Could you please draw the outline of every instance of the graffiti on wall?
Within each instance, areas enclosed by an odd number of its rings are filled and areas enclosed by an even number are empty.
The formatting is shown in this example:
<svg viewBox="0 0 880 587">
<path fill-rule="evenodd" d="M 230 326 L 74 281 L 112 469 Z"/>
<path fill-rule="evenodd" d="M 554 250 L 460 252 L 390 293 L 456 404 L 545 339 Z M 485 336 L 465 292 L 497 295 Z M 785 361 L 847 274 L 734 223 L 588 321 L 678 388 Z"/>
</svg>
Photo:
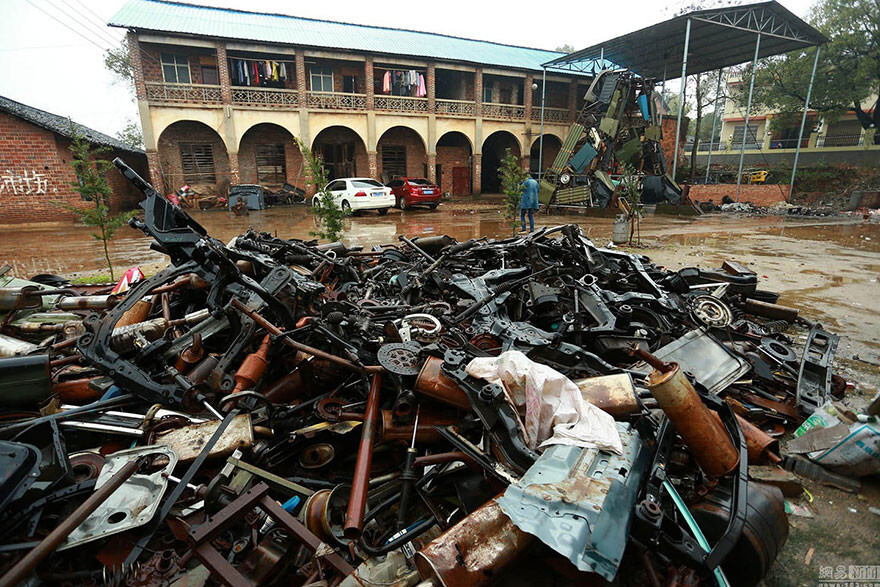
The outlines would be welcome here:
<svg viewBox="0 0 880 587">
<path fill-rule="evenodd" d="M 49 181 L 46 174 L 33 171 L 28 172 L 27 170 L 17 174 L 7 169 L 4 174 L 0 175 L 0 194 L 25 195 L 31 195 L 47 194 L 49 189 L 48 185 Z M 53 189 L 52 192 L 57 192 L 57 189 Z"/>
</svg>

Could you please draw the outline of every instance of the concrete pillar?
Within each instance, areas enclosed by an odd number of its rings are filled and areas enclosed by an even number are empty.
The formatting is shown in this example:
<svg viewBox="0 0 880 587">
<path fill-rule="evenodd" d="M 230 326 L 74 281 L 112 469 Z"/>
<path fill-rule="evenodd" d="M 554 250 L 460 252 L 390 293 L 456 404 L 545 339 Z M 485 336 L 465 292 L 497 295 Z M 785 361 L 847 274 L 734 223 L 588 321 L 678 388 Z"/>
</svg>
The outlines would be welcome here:
<svg viewBox="0 0 880 587">
<path fill-rule="evenodd" d="M 427 178 L 429 182 L 437 184 L 436 169 L 437 158 L 436 153 L 427 153 Z"/>
<path fill-rule="evenodd" d="M 221 99 L 223 104 L 232 104 L 231 83 L 227 55 L 226 44 L 223 40 L 216 43 L 216 54 L 221 93 Z"/>
<path fill-rule="evenodd" d="M 366 106 L 367 110 L 373 110 L 375 102 L 374 99 L 374 82 L 373 59 L 373 55 L 366 55 L 364 68 L 365 82 Z"/>
<path fill-rule="evenodd" d="M 427 67 L 426 78 L 427 101 L 428 113 L 435 113 L 436 109 L 436 65 L 433 63 L 429 63 Z"/>
<path fill-rule="evenodd" d="M 238 151 L 234 152 L 228 152 L 228 157 L 230 172 L 230 179 L 231 185 L 236 185 L 240 183 L 240 173 L 238 155 Z"/>
<path fill-rule="evenodd" d="M 369 169 L 369 177 L 374 178 L 378 178 L 378 161 L 377 152 L 374 150 L 367 152 L 368 163 Z"/>
<path fill-rule="evenodd" d="M 128 49 L 133 73 L 136 97 L 139 100 L 146 100 L 147 97 L 144 77 L 142 56 L 139 45 L 136 33 L 129 31 L 127 35 Z"/>
<path fill-rule="evenodd" d="M 770 149 L 771 143 L 772 134 L 770 131 L 771 123 L 770 118 L 765 119 L 763 139 L 762 142 L 762 150 L 766 151 Z"/>
<path fill-rule="evenodd" d="M 569 118 L 569 124 L 575 123 L 577 112 L 577 80 L 575 79 L 570 83 L 569 88 L 569 98 L 568 102 Z"/>
<path fill-rule="evenodd" d="M 483 83 L 483 72 L 482 68 L 476 68 L 474 75 L 474 97 L 476 105 L 475 106 L 475 116 L 479 118 L 482 116 L 482 105 Z"/>
<path fill-rule="evenodd" d="M 472 184 L 473 186 L 472 191 L 474 195 L 479 195 L 481 192 L 481 154 L 475 153 L 473 156 L 473 171 Z"/>
</svg>

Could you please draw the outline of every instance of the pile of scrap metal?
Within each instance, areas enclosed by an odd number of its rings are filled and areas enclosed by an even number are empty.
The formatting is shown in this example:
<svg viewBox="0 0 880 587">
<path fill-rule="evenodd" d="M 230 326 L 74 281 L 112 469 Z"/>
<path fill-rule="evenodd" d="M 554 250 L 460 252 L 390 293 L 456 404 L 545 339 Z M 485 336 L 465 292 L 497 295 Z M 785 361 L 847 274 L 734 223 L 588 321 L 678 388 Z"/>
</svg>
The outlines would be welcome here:
<svg viewBox="0 0 880 587">
<path fill-rule="evenodd" d="M 681 189 L 667 172 L 667 167 L 660 142 L 662 135 L 658 93 L 654 92 L 655 80 L 640 77 L 627 70 L 603 70 L 596 75 L 584 97 L 584 104 L 551 167 L 547 169 L 540 183 L 540 200 L 541 204 L 607 207 L 617 207 L 619 177 L 628 173 L 638 177 L 641 204 L 669 203 L 678 204 L 681 199 Z"/>
<path fill-rule="evenodd" d="M 366 250 L 288 240 L 249 230 L 224 246 L 117 159 L 116 164 L 146 195 L 143 218 L 133 220 L 171 260 L 168 268 L 130 288 L 123 296 L 78 297 L 74 291 L 25 286 L 3 289 L 2 386 L 0 529 L 0 584 L 253 585 L 483 585 L 491 582 L 545 584 L 551 575 L 564 583 L 647 585 L 757 584 L 786 542 L 788 526 L 780 490 L 748 479 L 748 463 L 777 461 L 775 435 L 799 421 L 839 387 L 830 373 L 835 337 L 815 326 L 801 361 L 783 333 L 797 312 L 774 304 L 752 273 L 732 263 L 717 271 L 665 270 L 641 256 L 595 247 L 574 224 L 544 229 L 525 237 L 458 242 L 448 237 L 417 238 Z"/>
</svg>

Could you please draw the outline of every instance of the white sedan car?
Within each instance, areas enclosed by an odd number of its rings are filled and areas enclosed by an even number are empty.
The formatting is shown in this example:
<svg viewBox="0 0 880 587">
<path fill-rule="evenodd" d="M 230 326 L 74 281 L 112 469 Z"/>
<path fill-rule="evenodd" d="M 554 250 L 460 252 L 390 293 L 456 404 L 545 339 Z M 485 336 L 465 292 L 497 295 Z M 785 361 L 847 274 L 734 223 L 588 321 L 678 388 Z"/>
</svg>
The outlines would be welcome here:
<svg viewBox="0 0 880 587">
<path fill-rule="evenodd" d="M 395 205 L 395 197 L 391 189 L 386 187 L 376 180 L 368 178 L 342 178 L 331 181 L 325 188 L 332 196 L 336 204 L 344 211 L 378 210 L 379 215 L 385 215 L 389 209 Z M 312 202 L 312 206 L 320 206 L 320 195 L 314 195 Z"/>
</svg>

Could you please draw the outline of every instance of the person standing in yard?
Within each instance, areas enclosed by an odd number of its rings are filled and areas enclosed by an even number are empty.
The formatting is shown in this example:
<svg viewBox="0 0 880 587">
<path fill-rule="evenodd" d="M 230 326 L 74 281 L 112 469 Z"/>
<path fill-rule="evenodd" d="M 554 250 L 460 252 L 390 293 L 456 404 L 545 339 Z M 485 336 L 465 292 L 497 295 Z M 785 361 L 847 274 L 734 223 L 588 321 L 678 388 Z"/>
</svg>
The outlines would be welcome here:
<svg viewBox="0 0 880 587">
<path fill-rule="evenodd" d="M 539 184 L 534 178 L 528 177 L 523 183 L 523 189 L 520 206 L 520 216 L 523 233 L 526 231 L 525 215 L 528 214 L 529 224 L 529 232 L 534 232 L 534 213 L 539 207 L 538 192 L 539 194 Z"/>
</svg>

